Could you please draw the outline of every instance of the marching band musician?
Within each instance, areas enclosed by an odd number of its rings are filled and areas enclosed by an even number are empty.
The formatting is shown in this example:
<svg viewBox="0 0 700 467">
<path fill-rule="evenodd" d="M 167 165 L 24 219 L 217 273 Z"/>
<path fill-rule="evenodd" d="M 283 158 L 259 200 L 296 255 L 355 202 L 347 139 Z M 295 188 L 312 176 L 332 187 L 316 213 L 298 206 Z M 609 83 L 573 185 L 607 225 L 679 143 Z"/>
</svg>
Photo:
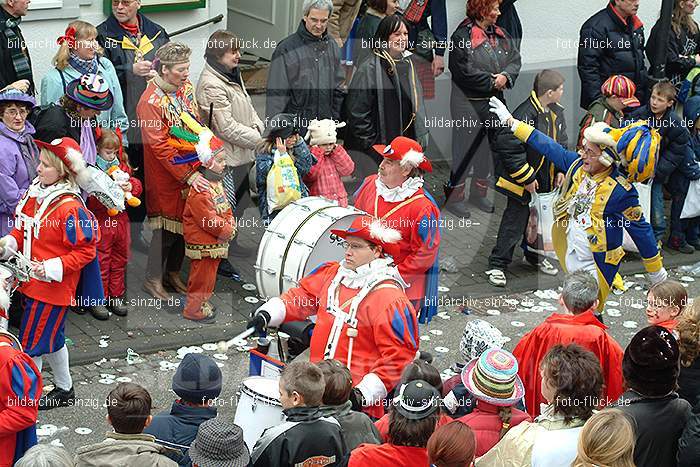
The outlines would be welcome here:
<svg viewBox="0 0 700 467">
<path fill-rule="evenodd" d="M 399 381 L 402 369 L 416 357 L 419 341 L 417 318 L 412 306 L 404 291 L 406 285 L 392 259 L 399 251 L 400 233 L 383 225 L 378 219 L 365 215 L 357 217 L 347 230 L 332 230 L 333 234 L 346 240 L 345 258 L 340 262 L 325 262 L 301 280 L 299 286 L 271 299 L 257 309 L 247 327 L 262 331 L 269 326 L 277 327 L 284 322 L 305 320 L 316 314 L 316 324 L 310 341 L 310 360 L 314 362 L 326 359 L 338 359 L 350 369 L 354 386 L 353 394 L 356 402 L 370 415 L 380 417 L 384 413 L 382 401 Z"/>
<path fill-rule="evenodd" d="M 20 290 L 25 297 L 20 332 L 20 340 L 25 351 L 34 361 L 40 373 L 42 366 L 42 356 L 48 361 L 54 374 L 54 389 L 39 401 L 39 409 L 49 409 L 70 404 L 75 398 L 69 367 L 69 356 L 65 341 L 64 326 L 68 307 L 75 303 L 77 286 L 83 272 L 80 300 L 103 299 L 99 267 L 96 260 L 96 245 L 99 234 L 98 224 L 82 199 L 78 182 L 90 177 L 78 143 L 70 138 L 62 138 L 49 143 L 35 141 L 40 149 L 38 175 L 16 207 L 14 230 L 0 240 L 0 259 L 7 259 L 18 251 L 31 261 L 31 279 L 20 286 Z"/>
<path fill-rule="evenodd" d="M 32 359 L 25 353 L 16 338 L 10 333 L 0 330 L 0 467 L 11 467 L 23 456 L 26 451 L 37 443 L 36 430 L 36 424 L 38 416 L 38 401 L 43 386 L 41 376 Z"/>
<path fill-rule="evenodd" d="M 406 293 L 419 317 L 421 323 L 428 322 L 437 311 L 437 292 L 439 268 L 438 259 L 438 252 L 440 241 L 439 223 L 440 211 L 435 201 L 424 187 L 423 172 L 432 172 L 432 165 L 423 152 L 421 145 L 408 137 L 398 136 L 388 146 L 376 145 L 372 148 L 384 157 L 377 174 L 367 177 L 354 196 L 356 208 L 362 210 L 379 219 L 388 227 L 398 230 L 401 234 L 402 238 L 398 245 L 398 252 L 394 257 L 399 273 L 409 286 Z"/>
</svg>

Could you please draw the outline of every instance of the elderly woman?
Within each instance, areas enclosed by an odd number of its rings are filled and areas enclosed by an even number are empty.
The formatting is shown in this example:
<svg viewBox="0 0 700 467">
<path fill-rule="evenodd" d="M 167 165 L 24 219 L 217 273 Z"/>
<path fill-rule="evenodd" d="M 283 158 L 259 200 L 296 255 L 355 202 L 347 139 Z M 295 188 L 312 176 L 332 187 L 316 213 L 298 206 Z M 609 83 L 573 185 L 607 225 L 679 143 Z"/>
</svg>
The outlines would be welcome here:
<svg viewBox="0 0 700 467">
<path fill-rule="evenodd" d="M 240 50 L 238 40 L 235 35 L 227 31 L 220 30 L 213 33 L 209 39 L 205 53 L 206 62 L 197 84 L 196 95 L 204 120 L 211 122 L 210 126 L 215 135 L 224 141 L 224 150 L 226 158 L 226 165 L 223 182 L 229 202 L 234 209 L 235 217 L 240 217 L 249 203 L 248 190 L 248 175 L 255 158 L 255 148 L 260 142 L 264 125 L 253 106 L 251 99 L 247 92 L 239 70 Z M 230 243 L 229 254 L 235 256 L 246 256 L 251 253 L 236 244 L 235 240 Z M 219 267 L 219 273 L 229 276 L 235 271 L 226 258 Z"/>
<path fill-rule="evenodd" d="M 54 68 L 49 70 L 41 80 L 41 104 L 45 107 L 54 103 L 58 103 L 66 91 L 68 83 L 87 74 L 94 74 L 100 76 L 107 84 L 114 98 L 114 103 L 108 112 L 104 112 L 97 117 L 100 126 L 112 128 L 120 127 L 125 135 L 128 127 L 128 120 L 124 107 L 122 92 L 114 66 L 108 59 L 102 56 L 103 52 L 97 41 L 97 29 L 91 24 L 77 19 L 69 24 L 64 35 L 58 39 L 59 49 L 53 59 Z"/>
<path fill-rule="evenodd" d="M 377 144 L 386 144 L 401 135 L 420 142 L 423 147 L 427 147 L 428 132 L 424 124 L 424 104 L 422 90 L 413 61 L 406 49 L 408 44 L 408 24 L 400 15 L 390 15 L 380 21 L 374 39 L 375 47 L 370 54 L 359 66 L 350 85 L 346 100 L 347 112 L 347 122 L 345 147 L 354 159 L 356 168 L 356 178 L 362 180 L 369 175 L 376 172 L 382 157 L 371 148 Z"/>
<path fill-rule="evenodd" d="M 521 58 L 515 42 L 506 31 L 495 24 L 500 14 L 499 8 L 500 0 L 470 0 L 467 5 L 467 16 L 452 35 L 451 42 L 454 48 L 450 53 L 449 67 L 452 77 L 451 114 L 453 121 L 476 122 L 455 127 L 452 136 L 452 169 L 449 181 L 445 186 L 446 206 L 449 211 L 461 217 L 468 217 L 469 213 L 464 205 L 465 191 L 465 180 L 470 164 L 474 160 L 474 174 L 471 180 L 469 201 L 482 211 L 493 212 L 493 203 L 486 198 L 489 168 L 495 166 L 491 159 L 495 157 L 494 145 L 499 126 L 489 112 L 489 97 L 496 96 L 503 101 L 503 91 L 514 86 L 521 67 Z"/>
<path fill-rule="evenodd" d="M 171 132 L 173 128 L 191 132 L 183 118 L 183 111 L 196 116 L 200 112 L 196 103 L 194 88 L 189 78 L 191 48 L 181 43 L 171 42 L 161 47 L 156 54 L 156 70 L 159 74 L 150 81 L 137 106 L 138 121 L 149 123 L 141 128 L 144 151 L 145 176 L 147 180 L 146 194 L 149 222 L 154 231 L 149 251 L 144 290 L 158 299 L 169 300 L 169 295 L 163 287 L 167 286 L 184 295 L 187 289 L 179 274 L 183 262 L 185 249 L 182 220 L 186 197 L 190 186 L 200 192 L 209 188 L 209 182 L 190 164 L 172 164 L 175 158 L 184 154 L 171 138 Z"/>
<path fill-rule="evenodd" d="M 541 415 L 536 418 L 534 422 L 523 422 L 510 429 L 496 445 L 476 462 L 476 467 L 498 465 L 523 466 L 537 465 L 556 466 L 570 466 L 577 456 L 577 440 L 585 422 L 602 403 L 603 376 L 599 361 L 594 354 L 575 344 L 554 346 L 547 354 L 541 363 L 542 383 L 542 392 L 547 402 L 543 407 Z"/>
<path fill-rule="evenodd" d="M 26 119 L 28 114 L 36 105 L 34 97 L 13 88 L 8 88 L 0 92 L 0 235 L 5 235 L 9 233 L 13 224 L 15 208 L 20 198 L 36 175 L 36 169 L 39 151 L 33 140 L 34 128 Z"/>
</svg>

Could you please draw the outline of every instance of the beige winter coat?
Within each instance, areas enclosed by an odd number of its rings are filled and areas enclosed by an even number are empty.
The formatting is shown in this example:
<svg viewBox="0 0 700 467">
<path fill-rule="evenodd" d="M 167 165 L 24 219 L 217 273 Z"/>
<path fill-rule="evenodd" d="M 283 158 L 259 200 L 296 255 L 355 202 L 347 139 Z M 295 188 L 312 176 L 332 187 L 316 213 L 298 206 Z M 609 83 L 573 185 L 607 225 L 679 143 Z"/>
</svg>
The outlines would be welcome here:
<svg viewBox="0 0 700 467">
<path fill-rule="evenodd" d="M 155 437 L 145 434 L 132 434 L 108 433 L 106 439 L 99 443 L 80 447 L 77 451 L 75 462 L 76 467 L 178 467 L 177 463 L 164 455 L 172 450 L 155 443 Z"/>
<path fill-rule="evenodd" d="M 204 124 L 209 123 L 209 111 L 211 103 L 214 103 L 211 128 L 215 135 L 223 140 L 227 166 L 235 167 L 250 163 L 255 160 L 254 149 L 260 140 L 264 125 L 254 108 L 251 99 L 244 86 L 233 82 L 212 68 L 206 62 L 196 87 L 196 96 Z"/>
</svg>

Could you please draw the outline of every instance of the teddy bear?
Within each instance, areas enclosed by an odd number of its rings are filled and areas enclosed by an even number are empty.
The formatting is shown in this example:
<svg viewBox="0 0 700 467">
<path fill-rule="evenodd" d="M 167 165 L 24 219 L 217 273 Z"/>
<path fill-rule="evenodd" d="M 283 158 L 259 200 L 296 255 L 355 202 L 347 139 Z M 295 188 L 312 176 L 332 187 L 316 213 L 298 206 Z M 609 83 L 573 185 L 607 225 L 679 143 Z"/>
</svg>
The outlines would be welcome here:
<svg viewBox="0 0 700 467">
<path fill-rule="evenodd" d="M 124 183 L 128 183 L 130 179 L 130 175 L 121 169 L 117 166 L 112 166 L 105 172 L 111 176 L 113 180 L 119 184 Z M 125 191 L 124 196 L 127 204 L 132 207 L 136 207 L 141 205 L 141 201 L 136 197 L 134 197 L 130 191 Z M 119 212 L 118 210 L 113 208 L 108 210 L 108 214 L 111 216 L 116 216 Z"/>
</svg>

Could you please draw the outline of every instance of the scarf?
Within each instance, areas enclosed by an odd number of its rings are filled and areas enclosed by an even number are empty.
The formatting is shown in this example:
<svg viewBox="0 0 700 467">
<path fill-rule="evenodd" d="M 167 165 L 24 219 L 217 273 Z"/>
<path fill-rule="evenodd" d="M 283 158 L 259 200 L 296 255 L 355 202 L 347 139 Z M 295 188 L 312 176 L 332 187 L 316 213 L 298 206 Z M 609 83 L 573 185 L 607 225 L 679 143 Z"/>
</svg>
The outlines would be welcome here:
<svg viewBox="0 0 700 467">
<path fill-rule="evenodd" d="M 82 59 L 76 55 L 73 51 L 69 51 L 69 64 L 82 75 L 87 74 L 96 74 L 98 69 L 98 56 L 97 53 L 93 59 L 87 60 Z"/>
<path fill-rule="evenodd" d="M 387 202 L 400 202 L 405 200 L 412 196 L 423 186 L 424 180 L 419 177 L 409 177 L 402 185 L 389 189 L 377 176 L 375 183 L 377 194 L 383 198 Z"/>
<path fill-rule="evenodd" d="M 12 63 L 16 76 L 16 80 L 27 79 L 32 81 L 32 72 L 25 46 L 24 41 L 20 35 L 19 26 L 21 22 L 21 17 L 14 18 L 3 10 L 4 13 L 9 16 L 4 25 L 4 33 L 7 38 L 7 47 L 11 55 Z"/>
<path fill-rule="evenodd" d="M 140 33 L 140 31 L 139 20 L 137 16 L 137 20 L 136 23 L 132 25 L 124 23 L 119 23 L 120 27 L 125 30 L 126 33 L 133 37 L 138 37 Z"/>
<path fill-rule="evenodd" d="M 93 121 L 86 119 L 82 121 L 80 141 L 79 144 L 85 160 L 86 164 L 95 165 L 97 153 L 93 127 Z"/>
<path fill-rule="evenodd" d="M 43 186 L 37 179 L 28 187 L 28 194 L 29 198 L 36 198 L 38 203 L 40 204 L 51 195 L 59 191 L 71 192 L 72 193 L 79 194 L 79 189 L 73 184 L 65 180 L 49 186 Z"/>
<path fill-rule="evenodd" d="M 231 70 L 226 67 L 214 59 L 207 56 L 206 62 L 216 71 L 231 81 L 242 86 L 242 81 L 239 67 L 236 67 Z"/>
<path fill-rule="evenodd" d="M 104 159 L 99 155 L 101 154 L 96 154 L 96 164 L 99 169 L 105 172 L 107 172 L 111 167 L 115 166 L 119 167 L 119 159 L 115 157 L 115 159 L 108 161 Z"/>
</svg>

